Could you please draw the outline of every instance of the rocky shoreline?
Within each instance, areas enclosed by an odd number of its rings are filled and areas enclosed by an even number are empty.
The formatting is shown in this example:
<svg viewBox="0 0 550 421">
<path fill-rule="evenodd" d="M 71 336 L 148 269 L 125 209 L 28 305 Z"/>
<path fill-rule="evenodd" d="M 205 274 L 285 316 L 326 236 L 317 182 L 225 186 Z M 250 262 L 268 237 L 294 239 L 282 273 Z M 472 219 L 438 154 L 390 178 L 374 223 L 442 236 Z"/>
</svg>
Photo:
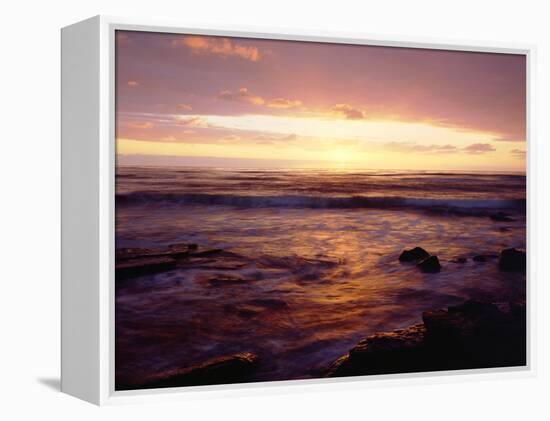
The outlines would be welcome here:
<svg viewBox="0 0 550 421">
<path fill-rule="evenodd" d="M 441 310 L 424 312 L 422 316 L 423 323 L 392 331 L 374 334 L 362 340 L 345 355 L 336 360 L 325 373 L 325 377 L 335 377 L 380 374 L 405 373 L 465 369 L 524 366 L 526 362 L 526 312 L 525 303 L 489 303 L 470 300 L 460 305 Z"/>
<path fill-rule="evenodd" d="M 459 305 L 423 312 L 421 323 L 401 329 L 373 334 L 360 341 L 344 355 L 335 361 L 317 376 L 334 377 L 499 367 L 525 366 L 526 362 L 526 302 L 497 303 L 469 300 Z M 115 270 L 117 286 L 122 285 L 136 277 L 164 272 L 176 269 L 210 269 L 221 273 L 208 275 L 206 280 L 212 289 L 257 281 L 224 272 L 240 269 L 244 265 L 243 256 L 221 249 L 201 250 L 197 244 L 173 244 L 163 248 L 117 248 Z M 193 366 L 159 372 L 137 384 L 117 384 L 117 390 L 138 389 L 236 383 L 255 381 L 254 374 L 262 360 L 258 354 L 247 351 L 218 357 Z M 524 251 L 511 248 L 502 250 L 499 254 L 480 254 L 470 258 L 476 263 L 497 264 L 500 271 L 526 273 L 526 255 Z M 403 251 L 399 257 L 400 263 L 414 265 L 423 273 L 436 274 L 442 270 L 452 270 L 452 265 L 441 265 L 439 258 L 420 247 Z M 272 299 L 250 301 L 235 310 L 243 319 L 255 317 L 261 309 L 279 309 L 289 306 L 285 301 Z M 449 262 L 455 264 L 467 263 L 468 257 L 458 256 Z"/>
</svg>

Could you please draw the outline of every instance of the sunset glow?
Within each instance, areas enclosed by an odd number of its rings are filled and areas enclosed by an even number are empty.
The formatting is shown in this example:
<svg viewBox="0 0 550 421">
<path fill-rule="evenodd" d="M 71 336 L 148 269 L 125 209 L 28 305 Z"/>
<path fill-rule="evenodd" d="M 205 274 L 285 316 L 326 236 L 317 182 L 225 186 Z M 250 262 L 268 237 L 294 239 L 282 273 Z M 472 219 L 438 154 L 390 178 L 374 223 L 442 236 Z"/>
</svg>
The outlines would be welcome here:
<svg viewBox="0 0 550 421">
<path fill-rule="evenodd" d="M 294 167 L 425 169 L 523 171 L 525 164 L 525 61 L 524 56 L 281 41 L 225 38 L 132 32 L 119 32 L 117 39 L 117 149 L 121 163 L 159 163 L 159 156 L 195 158 L 190 163 L 201 166 L 206 158 L 218 158 L 234 167 L 245 161 L 247 166 L 271 166 L 270 160 L 277 159 L 277 166 Z"/>
</svg>

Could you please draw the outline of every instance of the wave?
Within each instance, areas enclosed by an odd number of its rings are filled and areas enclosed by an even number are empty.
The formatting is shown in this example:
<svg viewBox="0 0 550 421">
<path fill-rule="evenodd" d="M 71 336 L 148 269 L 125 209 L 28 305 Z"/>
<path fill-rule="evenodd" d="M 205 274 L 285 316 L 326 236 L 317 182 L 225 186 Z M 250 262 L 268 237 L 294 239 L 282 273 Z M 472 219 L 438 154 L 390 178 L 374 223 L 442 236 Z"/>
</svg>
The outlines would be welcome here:
<svg viewBox="0 0 550 421">
<path fill-rule="evenodd" d="M 154 205 L 169 204 L 183 206 L 203 205 L 212 206 L 224 206 L 246 208 L 294 208 L 317 209 L 333 209 L 377 208 L 381 209 L 402 208 L 415 208 L 442 212 L 472 214 L 488 214 L 497 210 L 504 210 L 525 211 L 526 203 L 525 199 L 466 199 L 383 197 L 357 196 L 343 197 L 309 196 L 290 195 L 282 196 L 227 195 L 219 194 L 184 193 L 135 192 L 116 195 L 116 205 L 123 205 L 156 204 Z"/>
</svg>

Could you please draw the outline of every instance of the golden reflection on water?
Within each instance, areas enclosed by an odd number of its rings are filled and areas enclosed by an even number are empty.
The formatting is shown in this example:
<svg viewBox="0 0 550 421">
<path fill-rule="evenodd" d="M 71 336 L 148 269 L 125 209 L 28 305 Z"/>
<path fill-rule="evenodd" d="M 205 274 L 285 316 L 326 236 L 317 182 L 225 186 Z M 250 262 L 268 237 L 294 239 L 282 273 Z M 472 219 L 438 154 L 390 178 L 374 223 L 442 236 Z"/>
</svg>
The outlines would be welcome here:
<svg viewBox="0 0 550 421">
<path fill-rule="evenodd" d="M 200 363 L 205 357 L 245 350 L 253 350 L 276 361 L 258 374 L 259 379 L 285 379 L 311 376 L 311 367 L 319 368 L 345 352 L 361 337 L 374 332 L 402 327 L 419 321 L 422 311 L 454 304 L 474 295 L 487 295 L 504 300 L 515 294 L 524 292 L 524 280 L 514 275 L 498 272 L 495 264 L 480 264 L 470 261 L 462 266 L 449 262 L 453 258 L 497 251 L 505 247 L 525 245 L 525 221 L 518 219 L 507 232 L 485 218 L 458 218 L 414 212 L 366 210 L 225 209 L 207 214 L 198 209 L 186 209 L 185 215 L 176 209 L 155 220 L 141 233 L 146 238 L 164 236 L 166 243 L 182 241 L 172 233 L 190 233 L 199 226 L 204 247 L 220 247 L 242 255 L 247 265 L 238 271 L 238 275 L 254 280 L 246 284 L 215 288 L 204 282 L 204 271 L 176 271 L 147 279 L 117 293 L 117 346 L 120 350 L 117 367 L 124 376 L 133 371 L 137 376 L 181 362 L 187 364 Z M 443 267 L 440 274 L 423 274 L 412 265 L 400 263 L 397 258 L 402 249 L 418 245 L 439 256 Z M 121 230 L 138 216 L 129 211 L 116 217 Z M 140 350 L 137 354 L 127 352 L 132 348 Z"/>
</svg>

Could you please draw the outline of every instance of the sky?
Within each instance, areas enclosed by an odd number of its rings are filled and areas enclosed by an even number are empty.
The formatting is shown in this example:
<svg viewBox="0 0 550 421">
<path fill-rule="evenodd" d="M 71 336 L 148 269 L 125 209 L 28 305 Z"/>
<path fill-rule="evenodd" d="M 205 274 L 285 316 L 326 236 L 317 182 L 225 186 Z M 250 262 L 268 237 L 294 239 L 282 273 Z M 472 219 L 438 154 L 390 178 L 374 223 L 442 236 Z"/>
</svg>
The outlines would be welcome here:
<svg viewBox="0 0 550 421">
<path fill-rule="evenodd" d="M 116 31 L 116 120 L 117 162 L 121 165 L 187 165 L 241 167 L 269 167 L 511 171 L 525 171 L 526 127 L 526 56 L 520 55 L 271 40 L 126 31 Z"/>
</svg>

